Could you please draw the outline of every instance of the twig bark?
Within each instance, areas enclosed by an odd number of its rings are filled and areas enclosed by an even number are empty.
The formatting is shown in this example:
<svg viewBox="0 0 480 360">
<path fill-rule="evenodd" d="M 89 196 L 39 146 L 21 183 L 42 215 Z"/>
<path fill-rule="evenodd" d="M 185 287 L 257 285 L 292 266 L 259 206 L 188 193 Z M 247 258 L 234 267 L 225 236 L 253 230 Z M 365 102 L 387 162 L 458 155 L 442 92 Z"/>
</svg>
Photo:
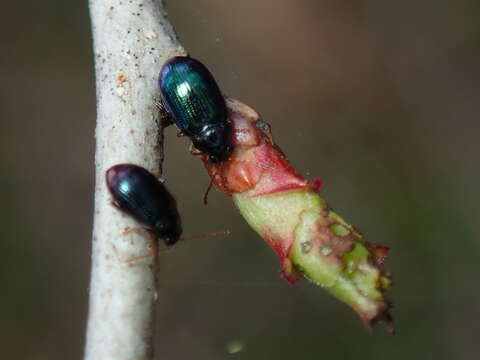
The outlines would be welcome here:
<svg viewBox="0 0 480 360">
<path fill-rule="evenodd" d="M 96 173 L 95 206 L 89 312 L 86 343 L 85 360 L 151 359 L 153 354 L 152 346 L 154 303 L 157 296 L 155 280 L 156 259 L 152 257 L 139 262 L 129 263 L 125 260 L 147 252 L 148 240 L 145 234 L 131 233 L 127 235 L 120 234 L 126 229 L 138 226 L 133 220 L 113 207 L 105 183 L 105 172 L 110 166 L 120 163 L 133 163 L 144 167 L 160 176 L 163 153 L 163 140 L 159 125 L 158 111 L 153 103 L 158 97 L 157 75 L 164 61 L 172 56 L 185 53 L 178 42 L 171 26 L 166 18 L 162 3 L 156 0 L 136 1 L 106 0 L 89 0 L 94 45 L 97 103 L 96 153 L 95 159 Z"/>
</svg>

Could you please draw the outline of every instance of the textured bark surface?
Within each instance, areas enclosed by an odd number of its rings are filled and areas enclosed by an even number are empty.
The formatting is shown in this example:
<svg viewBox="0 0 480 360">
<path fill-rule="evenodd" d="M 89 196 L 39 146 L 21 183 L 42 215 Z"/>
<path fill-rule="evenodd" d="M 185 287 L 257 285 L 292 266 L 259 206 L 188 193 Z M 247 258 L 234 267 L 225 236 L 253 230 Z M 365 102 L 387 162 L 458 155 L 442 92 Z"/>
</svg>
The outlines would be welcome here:
<svg viewBox="0 0 480 360">
<path fill-rule="evenodd" d="M 138 2 L 90 0 L 90 9 L 94 47 L 97 103 L 96 153 L 95 160 L 96 172 L 95 205 L 89 311 L 85 359 L 94 360 L 151 359 L 153 353 L 152 344 L 154 303 L 157 296 L 155 281 L 156 260 L 153 256 L 131 264 L 125 261 L 148 251 L 149 242 L 146 233 L 134 232 L 124 235 L 123 230 L 138 226 L 133 220 L 113 207 L 105 182 L 105 172 L 110 166 L 121 163 L 131 163 L 139 165 L 160 176 L 163 153 L 163 139 L 159 129 L 159 116 L 155 104 L 158 94 L 157 76 L 164 61 L 173 56 L 185 54 L 164 14 L 162 3 L 157 1 Z"/>
</svg>

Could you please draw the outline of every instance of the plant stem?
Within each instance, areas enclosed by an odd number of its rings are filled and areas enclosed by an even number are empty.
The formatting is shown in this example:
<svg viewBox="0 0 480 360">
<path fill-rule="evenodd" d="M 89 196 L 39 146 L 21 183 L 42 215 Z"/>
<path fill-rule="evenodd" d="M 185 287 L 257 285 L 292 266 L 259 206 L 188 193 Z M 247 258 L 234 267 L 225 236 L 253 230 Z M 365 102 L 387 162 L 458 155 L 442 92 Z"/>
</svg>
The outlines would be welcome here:
<svg viewBox="0 0 480 360">
<path fill-rule="evenodd" d="M 160 175 L 163 156 L 163 138 L 159 125 L 159 116 L 155 104 L 158 94 L 157 76 L 164 61 L 173 56 L 186 53 L 178 42 L 171 26 L 164 13 L 163 4 L 159 1 L 134 2 L 115 0 L 89 0 L 94 46 L 97 104 L 96 149 L 95 161 L 96 173 L 95 202 L 89 311 L 86 342 L 85 360 L 96 360 L 151 359 L 153 355 L 154 303 L 157 296 L 155 278 L 156 260 L 153 256 L 138 262 L 125 262 L 131 258 L 146 253 L 149 242 L 147 234 L 141 232 L 121 235 L 125 229 L 139 226 L 129 217 L 124 215 L 111 205 L 110 196 L 105 184 L 105 172 L 110 166 L 120 163 L 133 163 L 144 167 L 155 174 Z"/>
</svg>

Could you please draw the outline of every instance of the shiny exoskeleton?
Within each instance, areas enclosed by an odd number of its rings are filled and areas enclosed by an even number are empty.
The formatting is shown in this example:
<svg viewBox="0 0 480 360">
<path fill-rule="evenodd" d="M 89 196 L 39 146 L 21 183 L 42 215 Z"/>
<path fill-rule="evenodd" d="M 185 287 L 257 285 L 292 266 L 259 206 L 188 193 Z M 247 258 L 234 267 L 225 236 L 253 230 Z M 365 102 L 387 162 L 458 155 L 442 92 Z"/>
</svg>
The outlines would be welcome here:
<svg viewBox="0 0 480 360">
<path fill-rule="evenodd" d="M 106 172 L 106 183 L 114 199 L 115 205 L 121 210 L 135 218 L 138 221 L 149 231 L 153 233 L 157 239 L 161 239 L 168 245 L 172 245 L 178 241 L 182 232 L 181 220 L 177 208 L 176 201 L 163 184 L 152 174 L 143 168 L 132 164 L 120 164 L 112 167 Z"/>
<path fill-rule="evenodd" d="M 231 137 L 232 131 L 224 98 L 214 78 L 205 66 L 195 59 L 188 57 L 174 57 L 166 62 L 160 73 L 159 80 L 160 91 L 163 105 L 180 131 L 191 138 L 193 144 L 199 151 L 208 155 L 210 160 L 214 162 L 220 162 L 226 160 L 232 152 Z"/>
</svg>

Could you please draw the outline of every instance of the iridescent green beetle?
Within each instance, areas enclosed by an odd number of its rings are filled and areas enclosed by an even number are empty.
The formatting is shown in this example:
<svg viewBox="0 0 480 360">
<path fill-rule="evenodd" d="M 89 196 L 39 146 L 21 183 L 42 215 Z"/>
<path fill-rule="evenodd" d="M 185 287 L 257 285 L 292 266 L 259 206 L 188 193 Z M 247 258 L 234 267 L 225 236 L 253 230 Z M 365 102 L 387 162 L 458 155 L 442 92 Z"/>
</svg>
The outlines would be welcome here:
<svg viewBox="0 0 480 360">
<path fill-rule="evenodd" d="M 174 57 L 166 62 L 160 72 L 159 81 L 162 103 L 172 120 L 182 133 L 190 137 L 195 148 L 208 155 L 210 160 L 214 162 L 220 162 L 226 160 L 232 152 L 231 137 L 232 131 L 224 98 L 214 78 L 205 66 L 195 59 L 188 57 Z"/>
</svg>

